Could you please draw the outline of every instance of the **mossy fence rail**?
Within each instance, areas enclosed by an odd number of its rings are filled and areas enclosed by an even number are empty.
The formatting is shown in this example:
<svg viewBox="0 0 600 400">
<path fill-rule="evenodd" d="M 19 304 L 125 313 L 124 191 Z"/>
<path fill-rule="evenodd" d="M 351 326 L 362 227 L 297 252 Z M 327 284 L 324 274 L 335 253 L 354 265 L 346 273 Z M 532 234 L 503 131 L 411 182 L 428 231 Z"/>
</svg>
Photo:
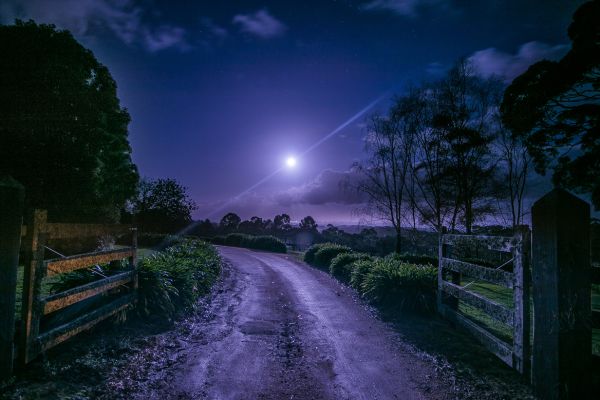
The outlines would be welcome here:
<svg viewBox="0 0 600 400">
<path fill-rule="evenodd" d="M 10 377 L 15 364 L 23 367 L 41 353 L 90 328 L 113 315 L 134 305 L 137 294 L 137 230 L 128 225 L 110 224 L 82 224 L 48 223 L 45 210 L 33 210 L 23 219 L 22 214 L 23 197 L 21 188 L 13 183 L 0 180 L 0 201 L 11 199 L 15 200 L 0 203 L 0 379 Z M 108 235 L 114 235 L 132 234 L 132 243 L 130 247 L 52 258 L 47 257 L 48 241 L 76 242 L 86 238 L 98 238 Z M 49 295 L 45 294 L 42 288 L 46 278 L 100 265 L 115 263 L 123 264 L 125 259 L 125 268 L 119 273 L 107 276 L 96 270 L 103 278 Z M 22 296 L 20 321 L 15 321 L 15 304 L 18 264 L 23 266 Z"/>
</svg>

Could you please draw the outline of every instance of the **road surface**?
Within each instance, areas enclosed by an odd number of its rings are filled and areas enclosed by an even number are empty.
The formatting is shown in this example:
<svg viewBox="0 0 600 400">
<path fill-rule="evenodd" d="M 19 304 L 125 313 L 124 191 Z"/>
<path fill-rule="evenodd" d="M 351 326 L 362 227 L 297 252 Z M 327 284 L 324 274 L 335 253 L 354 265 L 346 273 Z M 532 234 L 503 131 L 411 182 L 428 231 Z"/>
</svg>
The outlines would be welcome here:
<svg viewBox="0 0 600 400">
<path fill-rule="evenodd" d="M 390 328 L 373 316 L 353 292 L 327 275 L 296 260 L 291 256 L 221 246 L 219 250 L 228 264 L 221 286 L 210 304 L 208 321 L 193 328 L 189 335 L 197 338 L 187 350 L 185 360 L 175 367 L 164 390 L 156 392 L 147 397 L 187 399 L 340 399 L 449 399 L 449 390 L 436 382 L 434 367 L 413 352 Z"/>
</svg>

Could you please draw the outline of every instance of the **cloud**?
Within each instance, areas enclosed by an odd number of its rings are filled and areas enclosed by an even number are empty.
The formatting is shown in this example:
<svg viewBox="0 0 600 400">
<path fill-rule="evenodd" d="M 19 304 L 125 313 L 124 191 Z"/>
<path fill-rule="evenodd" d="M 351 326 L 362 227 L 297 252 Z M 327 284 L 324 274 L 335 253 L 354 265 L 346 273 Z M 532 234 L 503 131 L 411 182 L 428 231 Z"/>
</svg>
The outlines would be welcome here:
<svg viewBox="0 0 600 400">
<path fill-rule="evenodd" d="M 210 35 L 220 39 L 225 39 L 230 33 L 224 28 L 216 24 L 209 18 L 201 18 L 201 25 L 204 31 Z"/>
<path fill-rule="evenodd" d="M 251 14 L 238 14 L 233 17 L 232 23 L 238 26 L 241 31 L 258 37 L 263 39 L 267 39 L 283 35 L 287 28 L 283 23 L 274 17 L 267 11 L 263 9 Z"/>
<path fill-rule="evenodd" d="M 362 179 L 361 173 L 354 169 L 343 171 L 338 171 L 326 169 L 308 183 L 277 192 L 268 192 L 252 191 L 225 201 L 221 200 L 208 202 L 197 201 L 199 207 L 194 214 L 195 219 L 209 218 L 217 221 L 228 212 L 236 212 L 243 220 L 255 215 L 265 218 L 272 218 L 277 214 L 285 213 L 291 216 L 293 221 L 298 221 L 306 215 L 314 216 L 320 226 L 324 226 L 328 223 L 341 224 L 354 224 L 364 222 L 364 212 L 369 199 L 355 188 Z M 379 219 L 370 222 L 382 223 Z"/>
<path fill-rule="evenodd" d="M 469 58 L 475 68 L 485 77 L 492 76 L 497 76 L 508 82 L 512 81 L 516 77 L 526 71 L 528 67 L 534 63 L 543 59 L 554 60 L 558 59 L 564 55 L 569 49 L 569 45 L 558 45 L 552 46 L 541 42 L 531 41 L 520 46 L 516 54 L 512 54 L 501 51 L 495 48 L 489 48 L 475 52 Z"/>
<path fill-rule="evenodd" d="M 7 0 L 0 9 L 0 21 L 5 24 L 13 23 L 15 18 L 24 19 L 32 19 L 39 23 L 51 23 L 62 29 L 68 29 L 76 36 L 82 37 L 91 36 L 96 29 L 106 29 L 128 45 L 139 45 L 151 52 L 174 48 L 184 51 L 191 48 L 186 39 L 186 31 L 182 27 L 166 24 L 162 24 L 157 27 L 145 21 L 146 10 L 134 5 L 133 1 L 128 0 Z"/>
<path fill-rule="evenodd" d="M 187 32 L 183 28 L 171 26 L 162 26 L 153 31 L 148 30 L 144 30 L 144 39 L 146 47 L 149 51 L 154 52 L 173 47 L 177 48 L 182 51 L 190 50 L 191 46 L 187 44 L 185 37 Z"/>
<path fill-rule="evenodd" d="M 365 196 L 356 189 L 357 184 L 360 180 L 361 176 L 359 172 L 353 169 L 345 171 L 324 170 L 313 180 L 303 185 L 289 189 L 276 195 L 275 199 L 277 203 L 283 206 L 288 206 L 292 204 L 298 204 L 321 205 L 333 203 L 349 205 L 354 204 L 361 204 L 367 201 Z"/>
<path fill-rule="evenodd" d="M 391 11 L 399 15 L 409 17 L 413 17 L 417 16 L 419 9 L 425 7 L 435 5 L 442 2 L 442 0 L 372 0 L 362 6 L 362 10 L 373 11 Z"/>
</svg>

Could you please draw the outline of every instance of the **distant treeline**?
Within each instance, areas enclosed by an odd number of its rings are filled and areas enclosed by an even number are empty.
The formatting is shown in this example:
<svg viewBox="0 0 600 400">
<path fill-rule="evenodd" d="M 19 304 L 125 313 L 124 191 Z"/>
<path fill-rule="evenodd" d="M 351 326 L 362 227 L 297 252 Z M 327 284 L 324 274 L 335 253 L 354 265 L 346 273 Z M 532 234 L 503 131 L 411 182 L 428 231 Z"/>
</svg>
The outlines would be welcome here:
<svg viewBox="0 0 600 400">
<path fill-rule="evenodd" d="M 305 250 L 313 244 L 329 242 L 349 247 L 356 251 L 379 256 L 384 256 L 394 251 L 396 242 L 395 231 L 390 226 L 388 235 L 385 229 L 370 227 L 365 227 L 356 233 L 350 233 L 329 223 L 322 230 L 312 216 L 308 216 L 302 219 L 298 225 L 293 225 L 288 214 L 277 215 L 272 219 L 265 219 L 255 216 L 247 220 L 242 220 L 236 213 L 228 213 L 218 222 L 214 222 L 207 219 L 195 222 L 186 230 L 186 234 L 212 240 L 216 238 L 218 244 L 231 244 L 224 239 L 230 234 L 242 234 L 256 236 L 272 236 L 277 238 L 293 249 L 300 250 Z M 410 228 L 403 228 L 402 233 L 405 251 L 414 254 L 437 254 L 438 237 L 436 232 Z M 510 235 L 510 228 L 499 226 L 492 226 L 482 227 L 476 226 L 476 233 L 496 235 Z"/>
</svg>

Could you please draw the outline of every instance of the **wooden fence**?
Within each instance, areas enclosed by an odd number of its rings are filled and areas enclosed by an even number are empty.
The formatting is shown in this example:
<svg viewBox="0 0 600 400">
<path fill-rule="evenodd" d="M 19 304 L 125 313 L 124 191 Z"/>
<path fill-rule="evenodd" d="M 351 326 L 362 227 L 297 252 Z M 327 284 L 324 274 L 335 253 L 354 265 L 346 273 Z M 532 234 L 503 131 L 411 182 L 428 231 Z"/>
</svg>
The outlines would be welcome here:
<svg viewBox="0 0 600 400">
<path fill-rule="evenodd" d="M 21 248 L 24 255 L 24 281 L 23 288 L 21 326 L 18 343 L 18 357 L 20 365 L 25 365 L 41 353 L 119 312 L 132 306 L 136 298 L 137 280 L 137 231 L 125 225 L 72 224 L 48 223 L 46 211 L 35 210 L 21 230 L 22 239 Z M 54 239 L 80 239 L 84 237 L 91 237 L 120 234 L 132 230 L 132 247 L 46 259 L 46 241 Z M 128 258 L 128 267 L 127 271 L 47 296 L 43 295 L 41 288 L 44 281 L 47 277 L 70 272 L 93 266 L 115 262 Z M 56 316 L 68 307 L 98 295 L 103 295 L 113 293 L 109 303 L 105 303 L 82 315 L 77 316 L 68 321 L 44 330 L 40 329 L 43 318 L 48 315 Z"/>
<path fill-rule="evenodd" d="M 528 227 L 522 227 L 514 237 L 476 236 L 449 234 L 440 234 L 438 280 L 438 310 L 443 316 L 466 329 L 490 351 L 507 364 L 522 373 L 528 373 L 531 354 L 530 346 L 529 285 L 529 251 L 530 233 Z M 448 246 L 454 246 L 459 244 L 484 245 L 488 250 L 510 253 L 513 257 L 496 268 L 492 268 L 450 258 Z M 475 279 L 512 289 L 513 293 L 514 308 L 508 308 L 474 292 L 467 290 L 467 285 L 460 286 L 464 275 Z M 512 327 L 513 335 L 512 343 L 506 342 L 460 313 L 458 309 L 460 301 L 480 310 L 499 322 Z M 499 267 L 513 264 L 513 272 L 508 272 Z"/>
<path fill-rule="evenodd" d="M 592 309 L 591 320 L 592 329 L 600 329 L 600 309 Z M 600 285 L 600 267 L 594 265 L 591 269 L 591 283 L 598 285 Z M 595 362 L 600 365 L 600 355 L 595 355 L 596 360 Z"/>
</svg>

